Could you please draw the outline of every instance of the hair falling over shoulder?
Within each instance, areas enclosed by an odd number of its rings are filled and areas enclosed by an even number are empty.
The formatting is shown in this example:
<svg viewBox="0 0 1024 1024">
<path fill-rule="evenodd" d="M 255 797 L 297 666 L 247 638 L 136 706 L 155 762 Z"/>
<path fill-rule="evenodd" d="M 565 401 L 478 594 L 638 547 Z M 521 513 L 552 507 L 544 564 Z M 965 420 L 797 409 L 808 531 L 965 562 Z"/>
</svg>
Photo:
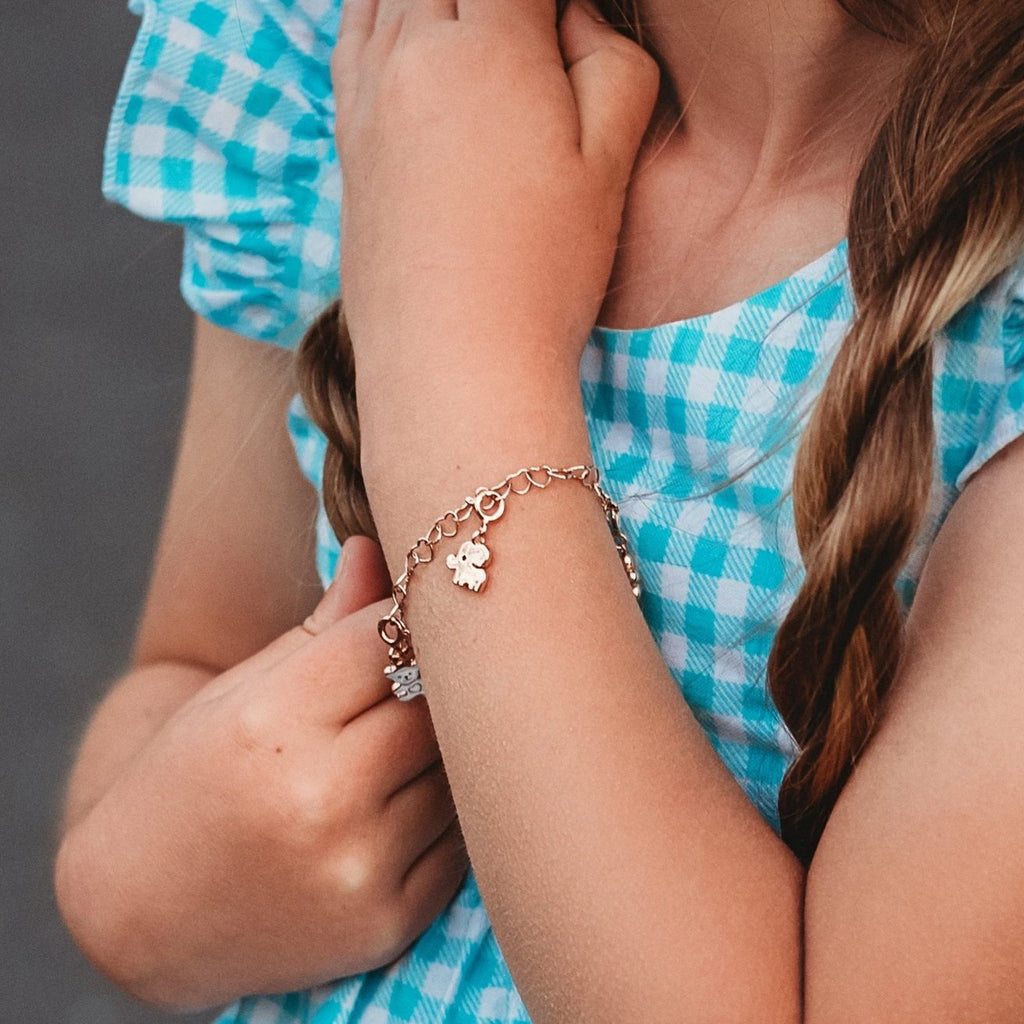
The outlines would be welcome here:
<svg viewBox="0 0 1024 1024">
<path fill-rule="evenodd" d="M 793 483 L 794 516 L 807 577 L 776 637 L 767 668 L 772 698 L 802 751 L 785 778 L 778 803 L 784 838 L 805 862 L 810 860 L 835 801 L 875 727 L 881 702 L 893 678 L 902 648 L 903 617 L 894 585 L 926 513 L 931 489 L 934 436 L 932 411 L 933 337 L 968 302 L 1024 251 L 1024 5 L 1017 0 L 914 0 L 906 4 L 848 0 L 847 9 L 870 27 L 902 39 L 915 50 L 901 89 L 879 131 L 857 181 L 849 218 L 849 264 L 857 311 L 799 443 Z"/>
<path fill-rule="evenodd" d="M 958 311 L 1024 252 L 1024 2 L 1019 0 L 843 0 L 843 7 L 862 24 L 911 48 L 909 68 L 859 175 L 849 215 L 849 264 L 857 311 L 799 442 L 793 481 L 794 514 L 806 577 L 778 632 L 768 663 L 768 685 L 778 710 L 802 750 L 783 781 L 778 804 L 784 838 L 806 864 L 813 854 L 834 804 L 871 734 L 901 655 L 904 619 L 894 585 L 924 518 L 931 490 L 934 435 L 932 412 L 932 338 Z M 330 441 L 324 467 L 324 501 L 331 524 L 341 540 L 353 533 L 376 535 L 360 472 L 353 355 L 343 313 L 337 302 L 322 314 L 306 335 L 299 352 L 300 385 L 308 411 Z M 635 0 L 602 0 L 603 14 L 636 38 L 640 37 Z"/>
</svg>

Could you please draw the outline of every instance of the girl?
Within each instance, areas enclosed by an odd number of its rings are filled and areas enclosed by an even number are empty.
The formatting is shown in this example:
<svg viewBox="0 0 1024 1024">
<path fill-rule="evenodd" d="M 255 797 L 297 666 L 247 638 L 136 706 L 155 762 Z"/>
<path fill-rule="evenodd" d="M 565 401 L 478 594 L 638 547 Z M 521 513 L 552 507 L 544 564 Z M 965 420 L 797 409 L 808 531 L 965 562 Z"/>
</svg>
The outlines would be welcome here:
<svg viewBox="0 0 1024 1024">
<path fill-rule="evenodd" d="M 1018 745 L 999 738 L 1021 718 L 1020 551 L 1013 527 L 1021 503 L 1022 333 L 1024 10 L 1003 3 L 834 6 L 829 0 L 736 4 L 722 10 L 650 0 L 640 18 L 661 68 L 583 6 L 570 6 L 558 29 L 547 0 L 349 0 L 335 55 L 338 146 L 346 184 L 342 278 L 359 388 L 360 467 L 391 574 L 442 511 L 523 466 L 601 463 L 647 586 L 641 617 L 593 492 L 568 479 L 512 496 L 486 536 L 495 554 L 481 595 L 452 587 L 437 564 L 416 568 L 405 612 L 467 844 L 520 998 L 478 910 L 475 881 L 394 966 L 306 996 L 241 1002 L 235 1018 L 357 1020 L 583 1020 L 1018 1020 L 1021 1011 Z M 153 873 L 182 865 L 173 840 L 188 817 L 168 794 L 191 736 L 239 717 L 248 779 L 225 762 L 208 778 L 231 799 L 204 801 L 190 837 L 215 833 L 294 750 L 293 718 L 364 723 L 323 679 L 329 663 L 356 668 L 356 626 L 337 588 L 300 634 L 215 679 L 154 731 L 67 835 L 62 899 L 80 930 L 104 848 L 124 865 L 160 859 L 126 884 L 130 915 L 159 930 L 172 913 L 146 906 Z M 315 335 L 305 350 L 309 404 L 339 441 L 339 347 Z M 319 836 L 333 812 L 315 786 L 295 830 Z M 206 931 L 211 951 L 241 916 L 221 897 Z M 294 681 L 283 706 L 252 698 L 259 675 Z M 173 892 L 211 886 L 205 850 Z M 353 888 L 367 858 L 333 857 L 333 874 Z M 251 225 L 239 217 L 211 246 L 241 244 Z M 159 796 L 160 821 L 139 826 L 136 810 Z M 221 878 L 258 889 L 236 861 Z M 454 842 L 440 811 L 427 830 Z M 251 945 L 278 940 L 273 919 Z"/>
</svg>

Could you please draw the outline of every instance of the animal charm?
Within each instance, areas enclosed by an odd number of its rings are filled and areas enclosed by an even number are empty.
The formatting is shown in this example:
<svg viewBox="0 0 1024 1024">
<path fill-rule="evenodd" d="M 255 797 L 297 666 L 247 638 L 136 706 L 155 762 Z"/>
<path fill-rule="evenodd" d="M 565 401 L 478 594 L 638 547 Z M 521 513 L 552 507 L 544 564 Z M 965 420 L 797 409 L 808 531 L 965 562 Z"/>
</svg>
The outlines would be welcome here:
<svg viewBox="0 0 1024 1024">
<path fill-rule="evenodd" d="M 400 701 L 408 701 L 423 694 L 423 687 L 418 667 L 414 665 L 391 668 L 384 672 L 390 682 L 392 692 Z"/>
<path fill-rule="evenodd" d="M 486 574 L 482 567 L 490 559 L 490 550 L 482 543 L 470 540 L 462 543 L 457 554 L 449 554 L 446 559 L 446 565 L 454 571 L 453 583 L 467 588 L 475 592 L 479 591 L 486 581 Z"/>
</svg>

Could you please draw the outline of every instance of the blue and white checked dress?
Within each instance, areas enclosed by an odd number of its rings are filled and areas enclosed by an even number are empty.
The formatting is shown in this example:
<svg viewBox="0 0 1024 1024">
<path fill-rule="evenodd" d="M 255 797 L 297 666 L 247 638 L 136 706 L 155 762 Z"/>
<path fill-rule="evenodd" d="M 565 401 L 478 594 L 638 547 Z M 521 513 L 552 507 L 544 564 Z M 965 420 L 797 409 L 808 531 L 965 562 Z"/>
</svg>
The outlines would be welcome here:
<svg viewBox="0 0 1024 1024">
<path fill-rule="evenodd" d="M 773 636 L 802 579 L 788 490 L 800 418 L 819 388 L 852 313 L 844 243 L 774 287 L 714 314 L 643 330 L 595 329 L 583 355 L 581 378 L 594 452 L 636 552 L 645 585 L 643 612 L 668 666 L 714 747 L 766 820 L 777 826 L 776 798 L 794 747 L 765 690 L 765 665 Z M 338 22 L 338 0 L 134 0 L 144 20 L 115 109 L 106 152 L 104 192 L 144 216 L 185 227 L 183 294 L 198 314 L 249 337 L 293 347 L 310 320 L 337 292 L 339 194 L 328 61 Z M 497 945 L 472 877 L 451 905 L 400 961 L 388 968 L 305 993 L 245 999 L 225 1011 L 222 1024 L 338 1024 L 528 1022 Z M 930 517 L 899 585 L 908 604 L 929 544 L 947 511 L 974 470 L 1024 430 L 1024 290 L 1019 266 L 980 295 L 938 339 L 934 396 L 937 431 L 936 477 Z M 300 464 L 318 486 L 325 441 L 295 401 L 288 419 Z M 318 566 L 325 584 L 333 575 L 339 549 L 322 511 L 318 523 Z"/>
</svg>

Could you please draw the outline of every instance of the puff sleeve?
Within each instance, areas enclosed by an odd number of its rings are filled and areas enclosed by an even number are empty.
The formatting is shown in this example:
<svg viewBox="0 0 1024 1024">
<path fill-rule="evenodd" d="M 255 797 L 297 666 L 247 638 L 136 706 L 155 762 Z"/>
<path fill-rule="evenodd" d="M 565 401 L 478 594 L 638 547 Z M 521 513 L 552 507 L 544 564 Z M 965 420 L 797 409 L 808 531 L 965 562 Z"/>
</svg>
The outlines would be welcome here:
<svg viewBox="0 0 1024 1024">
<path fill-rule="evenodd" d="M 181 286 L 185 300 L 196 312 L 219 325 L 258 340 L 294 347 L 311 319 L 337 295 L 340 179 L 333 137 L 334 111 L 329 65 L 340 13 L 339 0 L 133 0 L 131 6 L 143 19 L 115 105 L 105 151 L 103 187 L 106 197 L 149 219 L 182 225 L 185 237 Z"/>
</svg>

